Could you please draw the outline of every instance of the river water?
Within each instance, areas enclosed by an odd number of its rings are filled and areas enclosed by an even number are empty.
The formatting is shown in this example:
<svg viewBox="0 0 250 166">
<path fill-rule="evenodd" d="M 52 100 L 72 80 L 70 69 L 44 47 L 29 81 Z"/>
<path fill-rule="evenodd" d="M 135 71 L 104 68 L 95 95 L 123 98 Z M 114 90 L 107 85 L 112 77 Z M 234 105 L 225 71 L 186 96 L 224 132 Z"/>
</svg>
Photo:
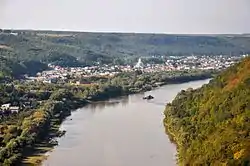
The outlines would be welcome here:
<svg viewBox="0 0 250 166">
<path fill-rule="evenodd" d="M 202 80 L 179 84 L 167 85 L 151 91 L 149 92 L 111 99 L 107 101 L 91 104 L 75 111 L 63 123 L 61 128 L 67 131 L 65 136 L 59 139 L 59 144 L 50 154 L 48 158 L 43 164 L 45 166 L 167 166 L 177 165 L 175 161 L 176 149 L 175 145 L 170 142 L 165 132 L 163 121 L 164 116 L 163 113 L 166 103 L 171 102 L 179 91 L 190 87 L 197 88 L 206 83 L 210 80 Z M 142 97 L 150 94 L 156 98 L 149 101 L 142 100 Z"/>
</svg>

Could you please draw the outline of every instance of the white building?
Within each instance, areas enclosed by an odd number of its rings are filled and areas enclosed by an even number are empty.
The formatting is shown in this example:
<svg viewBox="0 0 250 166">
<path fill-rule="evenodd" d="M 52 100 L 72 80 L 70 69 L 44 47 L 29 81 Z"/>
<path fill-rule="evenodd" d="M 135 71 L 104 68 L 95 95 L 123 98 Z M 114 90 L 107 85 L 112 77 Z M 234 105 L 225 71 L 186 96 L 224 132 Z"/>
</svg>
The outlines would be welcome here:
<svg viewBox="0 0 250 166">
<path fill-rule="evenodd" d="M 133 67 L 136 68 L 143 68 L 144 66 L 143 61 L 142 63 L 141 58 L 139 58 L 137 64 Z"/>
</svg>

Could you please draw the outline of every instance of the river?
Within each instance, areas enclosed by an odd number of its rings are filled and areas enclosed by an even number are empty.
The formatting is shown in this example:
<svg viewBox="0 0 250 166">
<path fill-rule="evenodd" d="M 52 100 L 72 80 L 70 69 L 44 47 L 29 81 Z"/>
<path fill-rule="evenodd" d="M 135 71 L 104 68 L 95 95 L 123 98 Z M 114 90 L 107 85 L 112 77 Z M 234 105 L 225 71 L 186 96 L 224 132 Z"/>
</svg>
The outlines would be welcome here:
<svg viewBox="0 0 250 166">
<path fill-rule="evenodd" d="M 67 131 L 64 137 L 59 139 L 59 144 L 49 155 L 47 160 L 42 164 L 45 166 L 167 166 L 177 165 L 175 161 L 176 149 L 175 145 L 170 142 L 167 136 L 162 122 L 164 117 L 163 113 L 166 102 L 171 102 L 179 91 L 190 87 L 197 88 L 206 83 L 210 80 L 202 80 L 200 81 L 195 81 L 182 84 L 177 84 L 167 85 L 145 93 L 137 94 L 113 99 L 88 105 L 72 113 L 72 116 L 68 117 L 63 123 L 61 128 Z M 142 99 L 142 97 L 149 94 L 155 97 L 155 99 L 148 101 Z"/>
</svg>

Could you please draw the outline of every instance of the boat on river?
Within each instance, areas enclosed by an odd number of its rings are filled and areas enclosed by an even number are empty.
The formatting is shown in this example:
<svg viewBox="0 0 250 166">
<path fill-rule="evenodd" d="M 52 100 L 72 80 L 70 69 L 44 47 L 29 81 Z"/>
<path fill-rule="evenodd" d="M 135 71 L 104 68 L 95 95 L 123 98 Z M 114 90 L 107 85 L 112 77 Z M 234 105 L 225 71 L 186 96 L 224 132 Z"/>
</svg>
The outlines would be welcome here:
<svg viewBox="0 0 250 166">
<path fill-rule="evenodd" d="M 149 95 L 142 98 L 145 100 L 150 100 L 155 98 L 151 95 Z"/>
</svg>

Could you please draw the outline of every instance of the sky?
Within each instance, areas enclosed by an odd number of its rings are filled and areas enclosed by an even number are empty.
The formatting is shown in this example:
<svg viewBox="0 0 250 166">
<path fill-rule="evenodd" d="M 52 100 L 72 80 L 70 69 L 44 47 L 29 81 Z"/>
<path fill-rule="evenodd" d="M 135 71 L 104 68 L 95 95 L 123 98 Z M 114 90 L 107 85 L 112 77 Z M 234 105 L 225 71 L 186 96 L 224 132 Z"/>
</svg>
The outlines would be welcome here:
<svg viewBox="0 0 250 166">
<path fill-rule="evenodd" d="M 250 0 L 0 0 L 0 28 L 26 29 L 67 30 L 81 31 L 100 32 L 130 32 L 153 33 L 167 33 L 190 34 L 232 33 L 250 33 Z"/>
</svg>

